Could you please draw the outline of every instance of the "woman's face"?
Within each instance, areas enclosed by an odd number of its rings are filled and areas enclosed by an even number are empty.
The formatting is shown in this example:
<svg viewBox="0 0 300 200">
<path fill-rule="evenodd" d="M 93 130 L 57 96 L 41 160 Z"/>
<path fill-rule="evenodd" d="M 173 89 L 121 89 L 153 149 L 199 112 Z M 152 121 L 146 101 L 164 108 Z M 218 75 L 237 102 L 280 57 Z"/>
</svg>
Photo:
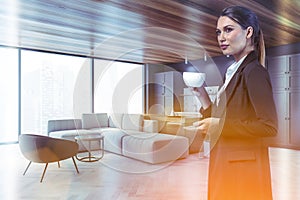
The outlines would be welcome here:
<svg viewBox="0 0 300 200">
<path fill-rule="evenodd" d="M 217 39 L 220 47 L 224 55 L 232 55 L 234 56 L 236 61 L 237 61 L 247 54 L 252 50 L 251 45 L 252 27 L 248 27 L 247 29 L 243 30 L 241 26 L 237 23 L 228 17 L 226 16 L 222 16 L 218 19 L 216 32 L 217 34 Z"/>
</svg>

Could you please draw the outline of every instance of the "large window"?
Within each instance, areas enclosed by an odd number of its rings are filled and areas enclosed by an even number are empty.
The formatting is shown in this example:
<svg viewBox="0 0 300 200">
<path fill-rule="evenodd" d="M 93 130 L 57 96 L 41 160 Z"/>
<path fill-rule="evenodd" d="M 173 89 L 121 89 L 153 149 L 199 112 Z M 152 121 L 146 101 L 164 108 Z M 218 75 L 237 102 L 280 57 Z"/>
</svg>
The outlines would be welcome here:
<svg viewBox="0 0 300 200">
<path fill-rule="evenodd" d="M 94 83 L 95 99 L 94 104 L 95 108 L 95 112 L 118 113 L 143 113 L 143 88 L 144 84 L 143 73 L 143 65 L 134 64 L 118 62 L 113 62 L 101 60 L 95 60 L 94 77 Z"/>
<path fill-rule="evenodd" d="M 143 65 L 94 59 L 94 70 L 92 70 L 91 59 L 82 57 L 18 49 L 10 48 L 0 47 L 0 108 L 1 112 L 0 119 L 0 143 L 5 143 L 18 142 L 18 134 L 34 134 L 47 135 L 47 130 L 48 120 L 53 119 L 62 119 L 81 118 L 82 113 L 98 112 L 117 113 L 143 113 L 144 107 L 144 70 Z"/>
<path fill-rule="evenodd" d="M 18 49 L 0 48 L 0 92 L 1 96 L 0 101 L 0 108 L 1 112 L 0 117 L 0 143 L 13 142 L 18 140 L 18 82 Z"/>
<path fill-rule="evenodd" d="M 89 60 L 85 58 L 29 51 L 22 51 L 21 58 L 21 103 L 21 127 L 22 134 L 23 133 L 47 134 L 47 123 L 49 119 L 55 119 L 80 117 L 80 113 L 85 112 L 90 112 L 91 108 L 90 99 L 91 99 L 90 68 Z M 81 97 L 85 101 L 80 101 Z"/>
</svg>

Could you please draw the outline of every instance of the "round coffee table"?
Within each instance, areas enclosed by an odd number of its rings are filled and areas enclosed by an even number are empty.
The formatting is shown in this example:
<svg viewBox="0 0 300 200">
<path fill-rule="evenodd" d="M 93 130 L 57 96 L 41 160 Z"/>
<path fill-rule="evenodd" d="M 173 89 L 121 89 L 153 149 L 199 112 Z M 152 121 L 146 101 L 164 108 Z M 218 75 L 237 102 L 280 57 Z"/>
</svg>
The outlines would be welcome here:
<svg viewBox="0 0 300 200">
<path fill-rule="evenodd" d="M 88 143 L 88 147 L 86 147 L 88 154 L 88 155 L 83 157 L 79 157 L 77 153 L 76 158 L 76 159 L 83 162 L 94 162 L 100 160 L 104 155 L 104 136 L 99 133 L 99 135 L 84 135 L 76 136 L 75 139 L 76 142 L 86 142 Z M 95 151 L 91 149 L 91 143 L 93 142 L 99 142 L 99 150 L 101 151 L 101 155 L 99 156 L 92 155 L 92 151 Z"/>
</svg>

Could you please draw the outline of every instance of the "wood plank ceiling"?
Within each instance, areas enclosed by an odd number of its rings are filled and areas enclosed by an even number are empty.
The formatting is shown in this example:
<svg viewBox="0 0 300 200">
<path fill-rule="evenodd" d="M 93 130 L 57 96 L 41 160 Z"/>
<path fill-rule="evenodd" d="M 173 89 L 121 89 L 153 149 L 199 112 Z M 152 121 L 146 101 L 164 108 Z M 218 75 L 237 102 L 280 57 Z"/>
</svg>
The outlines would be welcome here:
<svg viewBox="0 0 300 200">
<path fill-rule="evenodd" d="M 112 0 L 108 1 L 102 0 L 74 0 L 70 1 L 54 0 L 5 0 L 0 7 L 0 45 L 19 47 L 88 56 L 139 63 L 174 63 L 181 62 L 187 57 L 190 61 L 203 58 L 205 51 L 210 57 L 222 55 L 216 42 L 215 29 L 217 17 L 222 9 L 230 5 L 242 5 L 254 10 L 258 14 L 264 33 L 267 47 L 296 43 L 300 41 L 300 1 L 296 0 L 180 0 L 173 1 L 169 0 Z"/>
</svg>

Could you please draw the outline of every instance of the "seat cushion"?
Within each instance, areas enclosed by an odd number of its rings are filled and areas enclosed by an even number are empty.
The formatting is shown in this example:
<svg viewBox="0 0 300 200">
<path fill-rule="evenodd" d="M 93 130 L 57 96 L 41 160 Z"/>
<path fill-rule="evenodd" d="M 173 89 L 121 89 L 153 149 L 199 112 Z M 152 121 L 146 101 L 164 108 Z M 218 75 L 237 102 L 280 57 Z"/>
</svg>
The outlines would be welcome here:
<svg viewBox="0 0 300 200">
<path fill-rule="evenodd" d="M 98 135 L 102 132 L 99 130 L 88 130 L 81 129 L 77 130 L 72 130 L 54 131 L 49 133 L 49 135 L 50 137 L 67 139 L 68 140 L 75 141 L 75 137 L 77 136 L 84 135 Z M 78 142 L 79 146 L 79 147 L 78 151 L 81 152 L 87 151 L 87 145 L 90 145 L 86 142 Z M 90 149 L 94 150 L 99 149 L 99 142 L 93 142 Z"/>
<path fill-rule="evenodd" d="M 91 130 L 79 129 L 77 130 L 70 130 L 54 131 L 49 133 L 49 136 L 56 138 L 61 138 L 74 140 L 75 137 L 81 135 L 95 135 L 101 133 L 100 131 L 96 130 Z"/>
<path fill-rule="evenodd" d="M 100 130 L 102 130 L 102 134 L 104 137 L 104 150 L 118 154 L 122 155 L 122 141 L 123 137 L 127 135 L 126 132 L 122 131 L 121 129 L 115 128 L 104 128 Z"/>
<path fill-rule="evenodd" d="M 183 128 L 184 130 L 184 136 L 188 138 L 189 140 L 189 153 L 197 153 L 203 149 L 203 143 L 206 136 L 202 131 L 196 130 L 198 129 L 194 126 L 188 126 Z"/>
<path fill-rule="evenodd" d="M 122 142 L 123 149 L 122 154 L 125 156 L 136 159 L 153 164 L 173 161 L 188 156 L 188 151 L 189 143 L 187 138 L 182 136 L 171 135 L 155 133 L 139 133 L 141 134 L 130 135 L 124 136 Z"/>
</svg>

